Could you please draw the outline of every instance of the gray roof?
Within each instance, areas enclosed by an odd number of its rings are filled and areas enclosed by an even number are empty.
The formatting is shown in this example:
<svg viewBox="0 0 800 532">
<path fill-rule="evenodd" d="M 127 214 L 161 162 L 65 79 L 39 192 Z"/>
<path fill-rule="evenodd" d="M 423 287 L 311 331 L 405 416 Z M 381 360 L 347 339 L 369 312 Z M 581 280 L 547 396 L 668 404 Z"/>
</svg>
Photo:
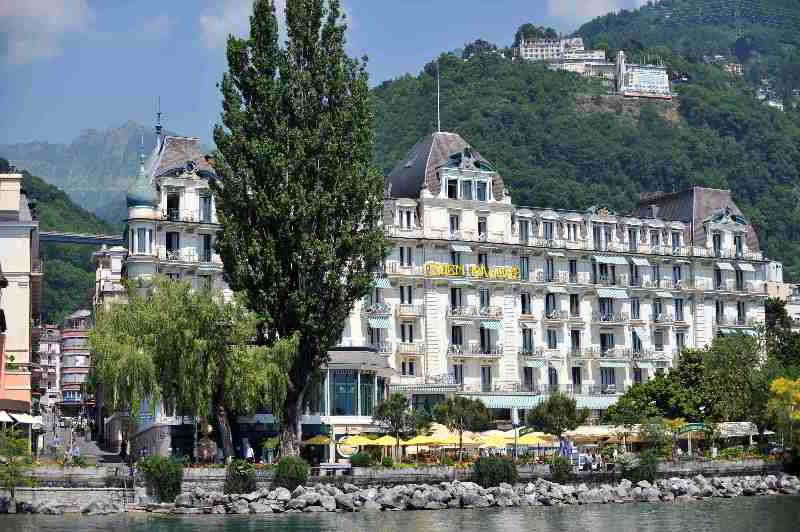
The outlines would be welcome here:
<svg viewBox="0 0 800 532">
<path fill-rule="evenodd" d="M 88 310 L 83 309 L 75 312 L 67 317 L 66 319 L 72 319 L 83 318 L 91 316 L 91 312 Z"/>
<path fill-rule="evenodd" d="M 703 227 L 703 222 L 712 216 L 727 209 L 732 215 L 743 218 L 743 214 L 733 201 L 730 190 L 716 189 L 701 187 L 693 187 L 679 192 L 657 194 L 649 196 L 640 200 L 638 212 L 639 216 L 647 217 L 652 216 L 649 206 L 654 205 L 658 208 L 655 217 L 666 220 L 681 221 L 691 225 L 692 229 L 691 236 L 695 245 L 704 246 L 706 242 Z M 758 238 L 753 227 L 748 223 L 746 227 L 746 239 L 748 247 L 752 250 L 760 250 Z"/>
<path fill-rule="evenodd" d="M 215 171 L 207 159 L 199 138 L 195 137 L 165 136 L 161 144 L 153 154 L 148 162 L 148 173 L 151 178 L 163 176 L 172 172 L 182 173 L 190 161 L 197 172 L 207 172 L 213 175 Z"/>
<path fill-rule="evenodd" d="M 327 366 L 330 369 L 357 369 L 370 370 L 378 372 L 394 371 L 389 365 L 387 357 L 381 355 L 367 347 L 360 347 L 356 348 L 339 348 L 328 351 L 330 360 Z"/>
<path fill-rule="evenodd" d="M 434 196 L 438 195 L 441 189 L 441 184 L 438 175 L 439 168 L 452 162 L 454 158 L 458 158 L 468 148 L 474 161 L 485 169 L 491 169 L 491 164 L 475 150 L 458 134 L 447 132 L 436 132 L 422 138 L 413 146 L 406 157 L 398 163 L 387 178 L 387 195 L 396 198 L 418 198 L 422 188 L 427 188 Z M 503 197 L 504 184 L 501 176 L 496 173 L 493 182 L 493 193 L 495 198 L 499 199 Z"/>
</svg>

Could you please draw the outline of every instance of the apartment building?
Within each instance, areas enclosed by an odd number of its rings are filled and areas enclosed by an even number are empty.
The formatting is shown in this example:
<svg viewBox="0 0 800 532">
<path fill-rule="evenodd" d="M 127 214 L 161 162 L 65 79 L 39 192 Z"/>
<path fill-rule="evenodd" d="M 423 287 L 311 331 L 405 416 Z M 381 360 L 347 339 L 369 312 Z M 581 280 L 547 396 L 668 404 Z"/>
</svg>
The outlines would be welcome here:
<svg viewBox="0 0 800 532">
<path fill-rule="evenodd" d="M 91 356 L 88 343 L 88 337 L 92 322 L 91 311 L 83 309 L 75 312 L 66 318 L 61 329 L 60 366 L 60 384 L 61 398 L 58 404 L 62 415 L 69 417 L 75 417 L 81 415 L 87 415 L 94 409 L 94 397 L 87 391 L 86 382 L 91 364 Z"/>
<path fill-rule="evenodd" d="M 525 60 L 534 61 L 547 61 L 563 59 L 567 57 L 575 58 L 580 57 L 595 57 L 595 51 L 585 51 L 584 48 L 583 38 L 545 38 L 523 39 L 517 47 L 517 56 Z"/>
<path fill-rule="evenodd" d="M 645 199 L 636 213 L 617 213 L 598 206 L 587 210 L 562 210 L 516 206 L 493 166 L 457 134 L 438 132 L 422 139 L 388 176 L 384 219 L 393 247 L 371 293 L 345 320 L 342 345 L 370 345 L 386 356 L 398 375 L 391 380 L 392 390 L 408 393 L 415 407 L 427 407 L 453 393 L 476 397 L 501 415 L 531 409 L 555 389 L 568 393 L 598 415 L 629 387 L 673 366 L 681 348 L 706 346 L 716 335 L 749 332 L 764 319 L 766 267 L 755 233 L 731 199 L 730 192 L 697 187 L 674 194 L 653 195 Z"/>
<path fill-rule="evenodd" d="M 55 325 L 42 325 L 38 349 L 38 363 L 33 367 L 34 385 L 40 395 L 40 404 L 47 406 L 53 406 L 60 400 L 61 334 L 59 327 Z"/>
<path fill-rule="evenodd" d="M 0 418 L 7 422 L 31 423 L 30 413 L 32 404 L 31 374 L 32 354 L 38 341 L 42 280 L 42 268 L 38 250 L 38 222 L 35 211 L 21 186 L 23 177 L 12 168 L 9 173 L 0 173 Z M 8 414 L 14 417 L 14 421 L 9 421 Z"/>
</svg>

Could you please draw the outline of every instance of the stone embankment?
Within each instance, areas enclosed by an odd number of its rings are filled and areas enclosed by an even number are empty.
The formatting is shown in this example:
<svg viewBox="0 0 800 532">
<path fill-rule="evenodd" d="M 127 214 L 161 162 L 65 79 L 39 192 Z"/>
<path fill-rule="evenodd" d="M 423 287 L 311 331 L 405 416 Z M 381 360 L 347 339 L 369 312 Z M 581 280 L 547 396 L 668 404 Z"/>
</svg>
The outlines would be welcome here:
<svg viewBox="0 0 800 532">
<path fill-rule="evenodd" d="M 433 484 L 408 484 L 389 487 L 381 486 L 362 488 L 346 483 L 339 486 L 331 484 L 316 484 L 312 487 L 299 487 L 291 492 L 284 488 L 269 489 L 263 488 L 251 493 L 226 495 L 197 488 L 179 495 L 174 504 L 153 504 L 145 506 L 147 511 L 159 513 L 186 514 L 257 514 L 295 512 L 334 512 L 406 510 L 437 510 L 441 509 L 573 505 L 644 502 L 687 502 L 706 498 L 788 494 L 793 495 L 800 494 L 800 481 L 797 477 L 782 475 L 712 478 L 698 475 L 690 479 L 679 478 L 661 479 L 652 484 L 646 481 L 634 484 L 625 479 L 614 485 L 606 484 L 590 489 L 586 484 L 570 485 L 554 483 L 543 479 L 516 485 L 502 484 L 498 487 L 485 489 L 474 483 L 456 481 Z"/>
</svg>

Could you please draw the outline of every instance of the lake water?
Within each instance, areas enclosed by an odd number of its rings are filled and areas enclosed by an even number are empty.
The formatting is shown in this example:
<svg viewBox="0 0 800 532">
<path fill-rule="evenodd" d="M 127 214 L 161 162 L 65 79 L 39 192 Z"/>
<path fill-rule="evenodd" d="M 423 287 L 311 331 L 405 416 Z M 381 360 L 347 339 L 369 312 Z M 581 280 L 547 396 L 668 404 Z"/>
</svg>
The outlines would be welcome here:
<svg viewBox="0 0 800 532">
<path fill-rule="evenodd" d="M 674 504 L 656 503 L 618 504 L 561 507 L 557 508 L 538 507 L 509 509 L 384 512 L 324 514 L 280 514 L 241 516 L 179 516 L 140 514 L 89 517 L 69 516 L 0 515 L 0 532 L 123 531 L 146 532 L 246 532 L 267 530 L 296 531 L 350 531 L 357 530 L 402 532 L 407 531 L 452 530 L 463 532 L 494 530 L 505 532 L 524 531 L 529 532 L 574 531 L 578 532 L 613 531 L 669 532 L 692 530 L 707 532 L 780 532 L 800 530 L 800 497 L 790 496 L 720 499 Z"/>
</svg>

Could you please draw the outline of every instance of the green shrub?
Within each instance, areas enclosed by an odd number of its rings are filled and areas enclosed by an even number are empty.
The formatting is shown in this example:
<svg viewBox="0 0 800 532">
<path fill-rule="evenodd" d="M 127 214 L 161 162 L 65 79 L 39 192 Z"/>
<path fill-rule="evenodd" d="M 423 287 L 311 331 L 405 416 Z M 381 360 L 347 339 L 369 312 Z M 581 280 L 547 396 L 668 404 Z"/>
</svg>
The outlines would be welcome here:
<svg viewBox="0 0 800 532">
<path fill-rule="evenodd" d="M 655 480 L 657 473 L 659 462 L 659 451 L 652 449 L 644 450 L 638 457 L 631 458 L 623 461 L 622 464 L 623 472 L 622 470 L 623 477 L 635 483 L 644 480 L 651 482 Z"/>
<path fill-rule="evenodd" d="M 283 487 L 292 491 L 298 486 L 305 484 L 309 475 L 309 466 L 307 462 L 300 457 L 288 456 L 281 459 L 275 467 L 274 484 L 277 486 Z"/>
<path fill-rule="evenodd" d="M 173 502 L 176 496 L 180 493 L 183 474 L 183 464 L 181 461 L 171 457 L 149 456 L 142 459 L 137 463 L 140 470 L 144 475 L 146 483 L 154 495 L 162 502 Z"/>
<path fill-rule="evenodd" d="M 552 481 L 559 483 L 567 482 L 571 478 L 572 472 L 572 466 L 570 460 L 563 456 L 559 455 L 553 455 L 548 462 L 551 475 Z"/>
<path fill-rule="evenodd" d="M 366 452 L 355 452 L 350 458 L 351 465 L 355 467 L 369 467 L 373 465 L 373 459 L 372 455 Z"/>
<path fill-rule="evenodd" d="M 737 459 L 742 457 L 745 453 L 744 446 L 734 446 L 723 449 L 718 453 L 718 457 L 722 459 Z"/>
<path fill-rule="evenodd" d="M 478 484 L 485 488 L 497 486 L 503 482 L 511 484 L 515 483 L 518 478 L 518 474 L 516 465 L 512 460 L 502 457 L 480 457 L 474 464 L 475 479 Z"/>
<path fill-rule="evenodd" d="M 381 463 L 382 466 L 387 468 L 391 468 L 394 466 L 394 462 L 392 457 L 387 455 L 382 458 Z"/>
<path fill-rule="evenodd" d="M 250 493 L 256 490 L 256 473 L 254 465 L 244 460 L 234 460 L 227 466 L 226 477 L 224 487 L 224 493 L 229 494 L 234 493 L 239 494 L 246 493 Z"/>
<path fill-rule="evenodd" d="M 445 455 L 441 460 L 441 464 L 444 466 L 451 467 L 455 465 L 455 460 L 451 457 L 447 455 Z"/>
</svg>

